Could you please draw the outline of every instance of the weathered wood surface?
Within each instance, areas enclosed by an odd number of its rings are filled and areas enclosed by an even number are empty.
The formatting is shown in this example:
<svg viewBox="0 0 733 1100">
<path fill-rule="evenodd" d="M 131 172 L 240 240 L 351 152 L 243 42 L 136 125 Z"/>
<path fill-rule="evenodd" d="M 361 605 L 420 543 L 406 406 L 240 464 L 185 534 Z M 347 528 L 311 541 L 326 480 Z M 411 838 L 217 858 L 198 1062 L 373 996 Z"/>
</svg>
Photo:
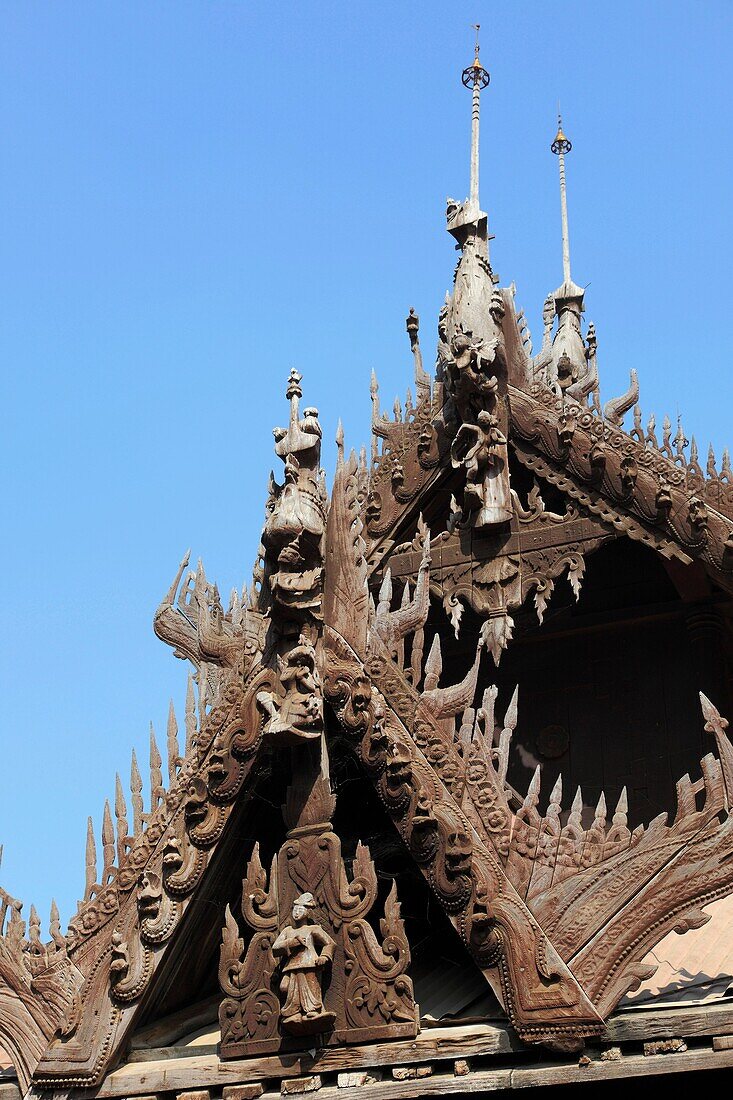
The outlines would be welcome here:
<svg viewBox="0 0 733 1100">
<path fill-rule="evenodd" d="M 169 1048 L 170 1052 L 162 1050 L 136 1051 L 128 1063 L 109 1076 L 96 1092 L 95 1096 L 143 1095 L 148 1092 L 229 1084 L 243 1081 L 304 1075 L 314 1072 L 325 1073 L 396 1064 L 404 1064 L 490 1055 L 501 1055 L 526 1049 L 507 1028 L 488 1025 L 423 1030 L 415 1039 L 322 1050 L 314 1058 L 306 1054 L 270 1055 L 221 1063 L 216 1053 L 201 1054 L 201 1048 Z"/>
<path fill-rule="evenodd" d="M 638 1010 L 618 1013 L 610 1018 L 607 1024 L 607 1034 L 609 1041 L 616 1042 L 670 1038 L 679 1036 L 691 1038 L 733 1033 L 733 1000 L 720 1003 L 712 1003 L 694 1007 L 673 1007 L 645 1010 Z"/>
<path fill-rule="evenodd" d="M 487 219 L 478 202 L 478 92 L 489 83 L 476 54 L 462 81 L 473 88 L 472 188 L 468 204 L 448 203 L 448 227 L 462 255 L 439 324 L 436 385 L 423 370 L 415 312 L 407 318 L 418 400 L 384 417 L 373 381 L 373 460 L 344 457 L 342 431 L 331 498 L 321 466 L 322 427 L 315 407 L 301 408 L 301 375 L 290 371 L 288 425 L 273 431 L 284 484 L 272 476 L 250 599 L 234 591 L 227 613 L 201 565 L 188 571 L 188 554 L 155 615 L 155 632 L 197 670 L 199 720 L 190 693 L 183 753 L 173 711 L 168 724 L 168 788 L 157 743 L 151 732 L 149 808 L 133 755 L 129 814 L 121 783 L 103 815 L 100 864 L 93 829 L 88 832 L 85 895 L 65 937 L 53 907 L 46 944 L 33 909 L 26 930 L 19 901 L 0 891 L 4 1007 L 0 1039 L 16 1067 L 22 1091 L 96 1087 L 98 1096 L 147 1097 L 183 1090 L 191 1100 L 249 1081 L 324 1075 L 326 1096 L 336 1071 L 402 1064 L 405 1081 L 375 1083 L 373 1096 L 450 1093 L 733 1065 L 733 1051 L 709 1049 L 658 1060 L 529 1065 L 541 1055 L 517 1042 L 629 1041 L 713 1036 L 719 1048 L 733 1028 L 733 1008 L 634 1014 L 604 1021 L 645 972 L 644 957 L 667 933 L 701 927 L 709 903 L 733 891 L 733 753 L 722 714 L 701 694 L 705 725 L 718 749 L 702 758 L 700 779 L 680 771 L 675 818 L 630 828 L 626 786 L 610 807 L 601 791 L 589 821 L 580 786 L 570 799 L 558 776 L 543 814 L 540 761 L 518 804 L 506 771 L 517 718 L 516 696 L 497 725 L 495 668 L 516 627 L 512 614 L 532 600 L 540 625 L 561 578 L 579 598 L 589 554 L 622 535 L 679 564 L 701 563 L 684 597 L 694 603 L 713 594 L 697 585 L 704 567 L 726 592 L 733 592 L 733 473 L 727 453 L 719 474 L 712 453 L 704 475 L 695 446 L 665 423 L 660 447 L 653 418 L 645 432 L 637 406 L 632 433 L 621 430 L 639 386 L 600 407 L 595 330 L 582 331 L 583 294 L 565 257 L 565 283 L 548 299 L 542 354 L 534 360 L 510 291 L 497 288 L 489 260 Z M 361 842 L 347 874 L 329 778 L 325 699 L 330 701 L 376 792 L 466 950 L 499 998 L 514 1029 L 492 1025 L 425 1030 L 418 1038 L 407 935 L 393 887 L 376 937 L 377 871 Z M 289 750 L 294 777 L 285 810 L 286 836 L 268 875 L 256 847 L 247 867 L 240 904 L 246 939 L 222 870 L 262 755 Z M 600 758 L 599 721 L 616 729 L 632 706 L 620 660 L 611 698 L 557 674 L 549 694 L 573 701 L 573 762 L 594 787 Z M 155 1024 L 137 1037 L 129 1063 L 110 1075 L 136 1024 L 200 994 L 196 959 L 207 963 L 213 921 L 223 921 L 219 967 L 221 1042 L 162 1048 L 210 1022 L 209 1008 Z M 454 1079 L 446 1062 L 517 1053 L 515 1068 L 479 1066 L 468 1083 Z M 673 708 L 672 698 L 656 689 L 644 655 L 643 729 L 658 730 L 654 706 Z M 547 726 L 531 733 L 550 760 L 563 755 L 570 731 Z M 668 738 L 658 760 L 633 769 L 650 788 L 677 761 Z M 588 639 L 600 618 L 583 626 L 584 663 L 608 668 L 612 654 L 589 662 Z M 418 1063 L 438 1064 L 442 1076 L 409 1084 Z M 328 1045 L 316 1054 L 285 1053 L 303 1038 Z M 448 624 L 473 661 L 467 669 L 449 639 Z M 715 645 L 696 646 L 702 675 Z M 695 631 L 710 633 L 706 615 L 697 607 Z M 560 605 L 556 639 L 569 624 Z M 551 488 L 548 508 L 535 477 Z M 535 696 L 539 673 L 529 661 Z"/>
<path fill-rule="evenodd" d="M 698 1049 L 676 1054 L 649 1056 L 638 1054 L 625 1055 L 618 1061 L 602 1061 L 595 1052 L 589 1064 L 555 1062 L 493 1069 L 477 1069 L 466 1075 L 456 1076 L 450 1068 L 421 1079 L 377 1082 L 368 1085 L 369 1100 L 399 1100 L 403 1097 L 475 1093 L 505 1089 L 598 1082 L 604 1080 L 619 1080 L 634 1076 L 648 1076 L 732 1068 L 733 1050 Z M 97 1097 L 141 1096 L 156 1092 L 190 1089 L 206 1086 L 212 1093 L 229 1084 L 255 1079 L 250 1062 L 221 1063 L 215 1058 L 208 1057 L 194 1060 L 186 1059 L 182 1064 L 148 1063 L 143 1074 L 134 1079 L 120 1071 L 113 1074 L 93 1095 Z M 322 1100 L 343 1096 L 343 1090 L 327 1085 L 318 1092 Z M 303 1076 L 316 1065 L 306 1067 L 302 1063 L 291 1068 L 290 1077 Z M 326 1062 L 319 1061 L 317 1068 L 322 1075 L 335 1069 Z M 278 1073 L 262 1074 L 262 1078 L 284 1076 L 282 1070 Z M 418 1061 L 427 1060 L 424 1054 Z"/>
<path fill-rule="evenodd" d="M 210 1025 L 214 1027 L 217 1019 L 220 997 L 216 995 L 207 999 L 192 1007 L 184 1009 L 136 1032 L 132 1037 L 130 1047 L 131 1051 L 167 1046 L 203 1027 Z"/>
<path fill-rule="evenodd" d="M 303 1075 L 315 1071 L 322 1074 L 390 1065 L 445 1062 L 515 1053 L 532 1055 L 532 1048 L 519 1042 L 509 1027 L 497 1023 L 430 1028 L 422 1031 L 414 1040 L 380 1043 L 320 1051 L 315 1058 L 304 1055 L 272 1055 L 221 1063 L 213 1046 L 154 1048 L 133 1051 L 128 1062 L 109 1077 L 95 1094 L 100 1097 L 135 1096 L 167 1090 L 231 1084 L 246 1081 Z M 672 1008 L 619 1013 L 609 1020 L 604 1043 L 624 1043 L 676 1037 L 693 1038 L 720 1037 L 733 1032 L 733 1002 L 688 1008 Z M 532 1072 L 535 1068 L 519 1065 L 509 1072 L 516 1074 Z M 625 1056 L 622 1065 L 633 1063 L 633 1056 Z M 675 1060 L 664 1073 L 679 1068 Z M 590 1057 L 597 1058 L 597 1050 L 589 1047 Z M 574 1065 L 557 1068 L 573 1071 Z"/>
</svg>

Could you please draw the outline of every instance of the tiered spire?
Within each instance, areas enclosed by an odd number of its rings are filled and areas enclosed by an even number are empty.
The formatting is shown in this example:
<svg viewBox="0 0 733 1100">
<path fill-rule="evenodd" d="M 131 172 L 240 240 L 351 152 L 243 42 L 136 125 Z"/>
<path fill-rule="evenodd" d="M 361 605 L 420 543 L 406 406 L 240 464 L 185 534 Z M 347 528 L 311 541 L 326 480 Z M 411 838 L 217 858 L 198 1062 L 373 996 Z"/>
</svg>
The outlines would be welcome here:
<svg viewBox="0 0 733 1100">
<path fill-rule="evenodd" d="M 565 157 L 572 149 L 572 144 L 563 131 L 562 118 L 558 112 L 558 130 L 550 149 L 558 158 L 561 208 L 563 279 L 562 285 L 551 295 L 549 301 L 554 304 L 554 311 L 558 319 L 558 326 L 553 340 L 547 374 L 550 384 L 558 386 L 563 393 L 574 387 L 578 392 L 572 392 L 571 396 L 584 399 L 587 395 L 583 380 L 589 372 L 586 347 L 581 331 L 581 317 L 584 307 L 584 290 L 573 282 L 571 274 Z"/>
</svg>

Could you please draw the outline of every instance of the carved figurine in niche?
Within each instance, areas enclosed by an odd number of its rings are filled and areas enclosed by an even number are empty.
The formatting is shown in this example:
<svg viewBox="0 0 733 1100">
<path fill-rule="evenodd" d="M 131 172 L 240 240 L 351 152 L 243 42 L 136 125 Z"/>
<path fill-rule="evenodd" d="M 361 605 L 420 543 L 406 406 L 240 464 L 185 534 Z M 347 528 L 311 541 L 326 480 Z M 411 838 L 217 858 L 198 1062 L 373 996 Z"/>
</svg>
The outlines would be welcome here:
<svg viewBox="0 0 733 1100">
<path fill-rule="evenodd" d="M 264 731 L 286 744 L 319 739 L 324 727 L 322 690 L 316 664 L 315 650 L 301 638 L 299 644 L 290 649 L 283 657 L 278 659 L 280 684 L 284 690 L 284 695 L 262 691 L 257 697 L 257 702 L 268 716 Z"/>
<path fill-rule="evenodd" d="M 324 485 L 320 465 L 320 449 L 322 432 L 317 409 L 309 407 L 299 417 L 300 375 L 292 370 L 286 394 L 291 403 L 289 428 L 274 428 L 275 452 L 284 462 L 284 484 L 279 487 L 272 477 L 263 536 L 270 593 L 276 602 L 287 608 L 319 614 L 322 586 L 322 541 L 325 523 Z"/>
<path fill-rule="evenodd" d="M 462 423 L 451 445 L 451 460 L 454 468 L 465 469 L 466 479 L 463 496 L 463 524 L 477 527 L 492 526 L 509 522 L 512 515 L 506 439 L 500 429 L 496 415 L 492 412 L 484 410 L 478 413 L 476 423 Z M 495 395 L 497 382 L 495 378 L 491 380 Z"/>
<path fill-rule="evenodd" d="M 292 911 L 292 924 L 282 929 L 272 946 L 272 953 L 280 962 L 282 977 L 280 988 L 285 998 L 281 1011 L 281 1021 L 284 1029 L 294 1034 L 315 1034 L 332 1028 L 336 1013 L 324 1012 L 322 983 L 324 970 L 333 960 L 336 945 L 330 935 L 311 918 L 316 904 L 311 893 L 305 893 L 294 901 Z"/>
</svg>

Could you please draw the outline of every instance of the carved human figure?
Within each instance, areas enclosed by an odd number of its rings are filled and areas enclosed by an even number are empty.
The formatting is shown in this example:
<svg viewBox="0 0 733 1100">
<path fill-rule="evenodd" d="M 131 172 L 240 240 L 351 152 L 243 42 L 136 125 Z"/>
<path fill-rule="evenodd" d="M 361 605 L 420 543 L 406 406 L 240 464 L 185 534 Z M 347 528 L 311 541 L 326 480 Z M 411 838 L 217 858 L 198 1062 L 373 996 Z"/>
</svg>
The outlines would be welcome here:
<svg viewBox="0 0 733 1100">
<path fill-rule="evenodd" d="M 320 449 L 322 432 L 316 408 L 308 407 L 299 415 L 300 375 L 292 370 L 287 391 L 291 407 L 289 428 L 274 428 L 276 454 L 284 461 L 284 485 L 278 486 L 272 478 L 263 536 L 270 590 L 277 603 L 289 610 L 319 614 L 322 580 L 321 542 L 324 530 L 325 512 L 320 470 Z"/>
<path fill-rule="evenodd" d="M 496 379 L 492 377 L 491 366 L 495 358 L 498 338 L 494 338 L 489 345 L 482 341 L 474 341 L 468 333 L 458 329 L 453 335 L 450 343 L 451 359 L 448 363 L 448 387 L 453 397 L 459 417 L 463 422 L 475 420 L 479 412 L 486 408 L 487 402 L 496 392 Z"/>
<path fill-rule="evenodd" d="M 280 684 L 284 690 L 284 696 L 270 692 L 261 692 L 257 697 L 257 702 L 268 716 L 264 732 L 286 743 L 319 739 L 323 729 L 323 701 L 314 648 L 301 640 L 298 645 L 291 648 L 279 661 Z"/>
<path fill-rule="evenodd" d="M 280 989 L 285 998 L 281 1011 L 281 1021 L 285 1029 L 296 1034 L 311 1034 L 324 1031 L 331 1027 L 335 1019 L 335 1013 L 324 1012 L 323 1005 L 322 974 L 325 967 L 332 962 L 336 945 L 328 933 L 311 919 L 316 904 L 311 893 L 304 893 L 293 902 L 292 923 L 281 930 L 272 947 L 272 953 L 280 962 L 282 977 Z"/>
<path fill-rule="evenodd" d="M 460 426 L 451 446 L 451 458 L 454 468 L 463 467 L 466 475 L 463 502 L 464 510 L 463 522 L 477 527 L 490 526 L 508 522 L 512 515 L 510 488 L 507 459 L 506 439 L 499 427 L 497 417 L 492 413 L 484 410 L 478 414 L 476 424 L 465 423 Z M 497 379 L 492 379 L 495 392 Z"/>
</svg>

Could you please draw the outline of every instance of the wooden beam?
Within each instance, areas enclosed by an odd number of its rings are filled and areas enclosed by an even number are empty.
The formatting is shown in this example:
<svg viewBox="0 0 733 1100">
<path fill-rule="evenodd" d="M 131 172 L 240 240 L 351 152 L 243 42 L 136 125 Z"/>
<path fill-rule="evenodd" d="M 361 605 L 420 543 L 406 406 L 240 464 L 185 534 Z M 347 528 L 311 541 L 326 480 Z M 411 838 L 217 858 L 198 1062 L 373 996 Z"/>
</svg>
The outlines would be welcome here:
<svg viewBox="0 0 733 1100">
<path fill-rule="evenodd" d="M 137 1051 L 132 1060 L 111 1074 L 92 1095 L 96 1097 L 137 1096 L 157 1092 L 222 1086 L 247 1081 L 342 1071 L 396 1064 L 408 1064 L 489 1055 L 500 1055 L 528 1049 L 505 1028 L 489 1025 L 429 1029 L 421 1032 L 415 1039 L 319 1050 L 312 1058 L 308 1053 L 265 1056 L 222 1062 L 215 1053 L 200 1054 L 200 1048 L 174 1048 L 177 1057 L 165 1056 L 161 1050 Z"/>
<path fill-rule="evenodd" d="M 442 1072 L 412 1080 L 386 1080 L 368 1085 L 368 1100 L 399 1100 L 412 1096 L 436 1096 L 486 1092 L 505 1089 L 589 1083 L 607 1080 L 620 1080 L 635 1076 L 655 1076 L 675 1073 L 698 1072 L 733 1067 L 733 1050 L 698 1049 L 679 1053 L 648 1056 L 637 1054 L 622 1056 L 621 1061 L 605 1061 L 597 1058 L 584 1065 L 575 1059 L 570 1063 L 555 1062 L 493 1069 L 479 1069 L 456 1077 L 448 1062 Z M 265 1059 L 220 1063 L 216 1058 L 207 1057 L 199 1059 L 184 1059 L 180 1064 L 146 1063 L 144 1074 L 135 1079 L 117 1070 L 94 1095 L 99 1097 L 139 1096 L 162 1092 L 190 1090 L 206 1086 L 212 1092 L 238 1081 L 255 1080 L 252 1067 Z M 328 1085 L 319 1091 L 319 1100 L 341 1100 L 344 1091 Z M 303 1076 L 303 1063 L 290 1068 L 289 1076 Z M 322 1060 L 317 1067 L 320 1074 L 335 1069 Z M 271 1072 L 262 1076 L 277 1077 L 284 1074 Z M 427 1061 L 427 1055 L 417 1061 Z"/>
</svg>

